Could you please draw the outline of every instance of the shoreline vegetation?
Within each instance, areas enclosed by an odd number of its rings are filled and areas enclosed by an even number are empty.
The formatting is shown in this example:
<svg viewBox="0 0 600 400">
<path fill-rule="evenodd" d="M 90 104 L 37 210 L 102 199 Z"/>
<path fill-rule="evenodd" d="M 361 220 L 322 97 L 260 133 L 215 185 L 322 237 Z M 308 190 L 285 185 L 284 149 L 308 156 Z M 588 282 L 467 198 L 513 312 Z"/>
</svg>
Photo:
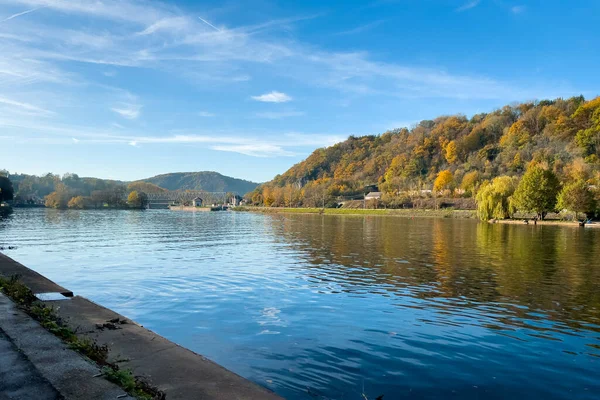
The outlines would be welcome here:
<svg viewBox="0 0 600 400">
<path fill-rule="evenodd" d="M 282 207 L 239 206 L 232 208 L 232 211 L 243 212 L 254 212 L 268 214 L 306 214 L 359 216 L 363 215 L 372 216 L 390 216 L 405 217 L 409 218 L 413 217 L 448 218 L 461 218 L 472 219 L 477 218 L 475 210 L 458 210 L 449 208 L 436 210 L 430 209 L 362 209 L 340 208 L 304 208 Z"/>
<path fill-rule="evenodd" d="M 309 207 L 334 208 L 352 200 L 377 198 L 378 207 L 399 208 L 422 199 L 452 198 L 476 200 L 478 217 L 484 221 L 510 218 L 518 212 L 536 215 L 537 220 L 544 220 L 548 214 L 558 212 L 585 221 L 600 214 L 600 97 L 589 100 L 579 96 L 566 99 L 545 100 L 506 106 L 491 112 L 478 114 L 468 118 L 463 115 L 441 116 L 432 120 L 424 120 L 410 128 L 394 129 L 380 135 L 354 136 L 330 147 L 318 149 L 303 161 L 246 195 L 248 203 L 255 206 L 278 207 Z"/>
</svg>

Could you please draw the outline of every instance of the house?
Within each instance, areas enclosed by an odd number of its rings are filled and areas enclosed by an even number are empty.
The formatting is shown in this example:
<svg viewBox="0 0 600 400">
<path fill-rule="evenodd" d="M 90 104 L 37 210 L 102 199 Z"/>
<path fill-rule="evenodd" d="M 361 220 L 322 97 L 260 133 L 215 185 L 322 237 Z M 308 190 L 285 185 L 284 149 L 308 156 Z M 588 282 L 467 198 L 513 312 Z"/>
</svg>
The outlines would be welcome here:
<svg viewBox="0 0 600 400">
<path fill-rule="evenodd" d="M 365 196 L 365 200 L 380 200 L 382 196 L 382 193 L 380 192 L 370 192 Z"/>
<path fill-rule="evenodd" d="M 196 207 L 201 207 L 203 204 L 203 199 L 199 197 L 197 197 L 193 199 L 193 206 Z"/>
<path fill-rule="evenodd" d="M 235 207 L 241 204 L 241 202 L 243 199 L 242 197 L 236 194 L 235 196 L 234 194 L 230 200 L 230 205 L 234 207 Z"/>
</svg>

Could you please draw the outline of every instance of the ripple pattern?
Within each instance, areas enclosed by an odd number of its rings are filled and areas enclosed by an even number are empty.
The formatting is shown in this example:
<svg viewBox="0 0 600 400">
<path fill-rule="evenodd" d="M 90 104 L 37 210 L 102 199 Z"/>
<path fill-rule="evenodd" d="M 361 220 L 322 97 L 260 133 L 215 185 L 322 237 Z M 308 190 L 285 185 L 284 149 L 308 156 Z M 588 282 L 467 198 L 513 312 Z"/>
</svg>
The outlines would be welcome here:
<svg viewBox="0 0 600 400">
<path fill-rule="evenodd" d="M 543 226 L 491 225 L 462 220 L 303 215 L 260 215 L 244 213 L 195 213 L 160 211 L 61 211 L 38 209 L 18 211 L 0 222 L 0 246 L 17 246 L 5 253 L 79 294 L 118 311 L 172 340 L 210 358 L 232 370 L 291 399 L 371 399 L 424 398 L 499 399 L 503 398 L 596 399 L 600 392 L 600 231 Z"/>
</svg>

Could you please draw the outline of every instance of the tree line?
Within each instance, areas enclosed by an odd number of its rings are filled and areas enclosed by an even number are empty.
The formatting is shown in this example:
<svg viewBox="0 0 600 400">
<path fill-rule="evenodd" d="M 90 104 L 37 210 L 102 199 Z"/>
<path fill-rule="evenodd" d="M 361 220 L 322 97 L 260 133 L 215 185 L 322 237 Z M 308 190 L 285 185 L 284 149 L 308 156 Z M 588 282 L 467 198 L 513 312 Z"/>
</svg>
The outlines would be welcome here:
<svg viewBox="0 0 600 400">
<path fill-rule="evenodd" d="M 475 115 L 469 119 L 463 115 L 444 116 L 422 121 L 411 128 L 396 129 L 382 134 L 359 137 L 350 136 L 347 140 L 330 147 L 316 150 L 305 160 L 246 195 L 248 201 L 256 205 L 267 206 L 307 207 L 336 206 L 340 199 L 363 195 L 374 186 L 383 192 L 382 203 L 392 207 L 408 203 L 415 199 L 430 196 L 468 197 L 476 199 L 481 219 L 507 217 L 516 211 L 531 212 L 542 218 L 549 212 L 563 210 L 591 215 L 598 212 L 600 177 L 600 97 L 588 101 L 582 96 L 572 98 L 538 101 L 506 106 L 492 112 Z"/>
<path fill-rule="evenodd" d="M 59 209 L 71 208 L 76 209 L 99 208 L 143 208 L 147 203 L 147 193 L 159 193 L 167 191 L 151 183 L 138 181 L 127 184 L 119 181 L 80 177 L 76 174 L 68 173 L 62 176 L 50 173 L 40 176 L 21 174 L 10 174 L 4 170 L 0 175 L 11 184 L 12 192 L 11 200 L 17 205 L 43 205 L 47 207 Z M 5 181 L 0 180 L 0 185 Z"/>
</svg>

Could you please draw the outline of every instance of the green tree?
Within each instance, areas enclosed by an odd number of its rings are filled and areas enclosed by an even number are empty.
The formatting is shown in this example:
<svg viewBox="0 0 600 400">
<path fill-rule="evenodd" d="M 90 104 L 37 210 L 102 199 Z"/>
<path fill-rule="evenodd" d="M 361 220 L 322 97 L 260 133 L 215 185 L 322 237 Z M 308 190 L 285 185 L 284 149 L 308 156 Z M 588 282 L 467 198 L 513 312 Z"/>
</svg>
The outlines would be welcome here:
<svg viewBox="0 0 600 400">
<path fill-rule="evenodd" d="M 516 187 L 516 179 L 506 176 L 502 176 L 494 179 L 492 182 L 486 181 L 481 185 L 476 196 L 477 206 L 477 212 L 480 219 L 486 221 L 493 218 L 498 219 L 503 219 L 510 218 L 515 211 L 511 204 L 511 197 L 515 191 Z"/>
<path fill-rule="evenodd" d="M 14 197 L 14 192 L 13 185 L 10 179 L 6 176 L 0 176 L 0 202 L 12 200 Z"/>
<path fill-rule="evenodd" d="M 584 180 L 578 180 L 564 186 L 558 196 L 557 208 L 561 210 L 566 210 L 574 212 L 577 220 L 579 212 L 587 214 L 593 213 L 596 207 L 596 202 L 593 193 L 590 191 L 589 186 Z"/>
<path fill-rule="evenodd" d="M 538 217 L 543 220 L 548 212 L 555 210 L 558 192 L 560 188 L 560 184 L 555 174 L 551 171 L 542 167 L 538 164 L 534 164 L 528 167 L 515 192 L 513 198 L 515 208 L 525 212 L 535 212 Z"/>
</svg>

